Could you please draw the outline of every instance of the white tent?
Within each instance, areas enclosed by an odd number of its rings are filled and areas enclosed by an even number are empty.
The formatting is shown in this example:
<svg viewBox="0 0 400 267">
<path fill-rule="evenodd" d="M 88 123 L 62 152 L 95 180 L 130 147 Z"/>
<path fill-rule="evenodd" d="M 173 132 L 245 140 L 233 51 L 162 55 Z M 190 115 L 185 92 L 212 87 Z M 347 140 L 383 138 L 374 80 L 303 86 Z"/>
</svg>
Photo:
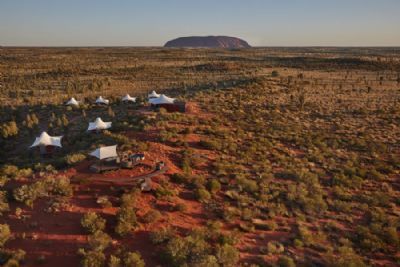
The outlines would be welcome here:
<svg viewBox="0 0 400 267">
<path fill-rule="evenodd" d="M 108 105 L 109 104 L 109 100 L 105 99 L 101 96 L 100 96 L 96 99 L 95 103 L 98 104 L 104 104 Z"/>
<path fill-rule="evenodd" d="M 161 94 L 160 97 L 157 98 L 153 98 L 149 100 L 150 103 L 154 105 L 165 104 L 173 104 L 175 100 L 174 98 L 170 98 L 166 96 L 163 94 Z"/>
<path fill-rule="evenodd" d="M 126 94 L 123 98 L 122 96 L 122 101 L 125 101 L 136 102 L 136 97 L 132 97 L 128 94 Z"/>
<path fill-rule="evenodd" d="M 118 156 L 116 149 L 117 145 L 112 145 L 114 146 L 110 146 L 102 147 L 98 148 L 90 153 L 90 155 L 95 157 L 101 160 L 109 158 L 119 157 Z"/>
<path fill-rule="evenodd" d="M 34 142 L 31 146 L 32 149 L 32 147 L 41 146 L 53 146 L 62 147 L 61 142 L 62 136 L 58 136 L 54 137 L 48 135 L 47 132 L 42 132 L 40 136 L 36 138 Z"/>
<path fill-rule="evenodd" d="M 156 98 L 160 97 L 160 94 L 158 94 L 153 90 L 148 96 L 149 99 Z"/>
<path fill-rule="evenodd" d="M 66 104 L 66 105 L 70 105 L 77 106 L 79 105 L 79 103 L 73 96 Z"/>
<path fill-rule="evenodd" d="M 89 122 L 88 131 L 97 130 L 104 130 L 110 128 L 111 128 L 112 122 L 105 122 L 99 117 L 93 122 Z"/>
</svg>

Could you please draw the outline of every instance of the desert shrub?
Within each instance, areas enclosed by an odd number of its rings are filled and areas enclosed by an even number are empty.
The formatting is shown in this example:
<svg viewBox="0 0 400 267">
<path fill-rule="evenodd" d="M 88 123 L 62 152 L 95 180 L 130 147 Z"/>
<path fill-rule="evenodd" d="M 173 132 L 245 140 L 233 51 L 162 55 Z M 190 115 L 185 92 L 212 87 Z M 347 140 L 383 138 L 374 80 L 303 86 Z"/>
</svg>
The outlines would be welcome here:
<svg viewBox="0 0 400 267">
<path fill-rule="evenodd" d="M 4 124 L 0 125 L 0 132 L 1 136 L 5 139 L 18 135 L 19 130 L 18 129 L 17 125 L 15 121 L 9 121 L 11 122 L 2 123 Z"/>
<path fill-rule="evenodd" d="M 7 193 L 4 191 L 0 191 L 0 216 L 5 212 L 9 211 L 9 205 L 7 199 Z"/>
<path fill-rule="evenodd" d="M 278 266 L 281 267 L 296 267 L 296 265 L 294 261 L 291 257 L 287 256 L 280 256 L 277 262 Z"/>
<path fill-rule="evenodd" d="M 137 224 L 135 211 L 132 208 L 126 207 L 122 208 L 121 207 L 117 214 L 117 224 L 115 228 L 116 233 L 122 236 L 126 235 L 127 234 L 136 227 Z"/>
<path fill-rule="evenodd" d="M 221 190 L 221 185 L 218 181 L 214 179 L 210 179 L 207 185 L 208 188 L 211 193 L 214 194 Z"/>
<path fill-rule="evenodd" d="M 95 232 L 104 230 L 106 224 L 106 220 L 99 216 L 94 212 L 89 212 L 85 214 L 81 220 L 81 224 L 88 232 L 93 234 Z"/>
<path fill-rule="evenodd" d="M 187 211 L 187 205 L 184 203 L 176 203 L 178 204 L 174 205 L 173 210 L 174 208 L 174 211 L 184 212 Z"/>
<path fill-rule="evenodd" d="M 26 205 L 30 207 L 33 207 L 33 203 L 36 199 L 41 193 L 32 186 L 24 185 L 21 186 L 21 187 L 14 189 L 13 194 L 14 199 L 19 202 L 23 202 Z"/>
<path fill-rule="evenodd" d="M 197 189 L 195 193 L 196 199 L 200 201 L 201 202 L 206 202 L 210 200 L 211 198 L 211 194 L 204 188 L 200 188 L 198 189 Z"/>
<path fill-rule="evenodd" d="M 375 169 L 370 170 L 367 174 L 367 177 L 372 180 L 379 181 L 381 181 L 385 179 L 385 176 L 381 173 Z"/>
<path fill-rule="evenodd" d="M 237 244 L 240 240 L 240 234 L 238 230 L 234 230 L 227 233 L 220 233 L 219 237 L 218 238 L 218 242 L 222 245 L 227 244 L 232 245 L 232 246 Z"/>
<path fill-rule="evenodd" d="M 176 173 L 174 173 L 171 177 L 171 181 L 175 183 L 182 184 L 188 184 L 191 180 L 191 176 L 186 174 Z"/>
<path fill-rule="evenodd" d="M 81 262 L 81 265 L 84 267 L 99 267 L 104 266 L 105 260 L 106 262 L 106 257 L 102 251 L 98 251 L 94 250 L 85 251 L 84 249 L 80 249 L 78 252 L 83 258 Z"/>
<path fill-rule="evenodd" d="M 65 156 L 65 161 L 68 165 L 72 165 L 82 161 L 85 159 L 86 159 L 86 155 L 79 153 L 74 153 L 76 154 L 72 154 Z"/>
<path fill-rule="evenodd" d="M 191 171 L 193 166 L 193 154 L 192 150 L 188 149 L 184 149 L 181 153 L 182 154 L 181 167 L 184 173 L 188 174 L 192 172 Z"/>
<path fill-rule="evenodd" d="M 171 186 L 168 182 L 164 181 L 160 183 L 160 184 L 154 191 L 156 198 L 161 199 L 165 199 L 167 200 L 176 195 L 176 192 Z"/>
<path fill-rule="evenodd" d="M 144 261 L 141 257 L 141 254 L 138 252 L 127 252 L 123 259 L 124 266 L 135 267 L 143 267 L 145 266 L 145 262 Z"/>
<path fill-rule="evenodd" d="M 17 177 L 19 171 L 17 166 L 11 165 L 4 165 L 0 170 L 0 174 L 9 178 L 13 178 Z"/>
<path fill-rule="evenodd" d="M 358 244 L 358 247 L 368 252 L 376 252 L 384 250 L 385 246 L 383 241 L 375 234 L 370 231 L 367 227 L 359 226 L 356 229 L 356 233 L 354 241 Z"/>
<path fill-rule="evenodd" d="M 343 246 L 342 246 L 338 248 L 336 253 L 333 253 L 333 251 L 328 252 L 324 257 L 324 260 L 327 266 L 334 267 L 340 267 L 344 266 L 355 267 L 362 267 L 367 266 L 364 262 L 362 258 L 358 255 L 355 252 L 351 247 Z"/>
<path fill-rule="evenodd" d="M 172 228 L 168 227 L 164 227 L 159 230 L 152 232 L 150 236 L 151 240 L 154 244 L 160 244 L 168 241 L 174 237 L 176 233 L 175 232 Z"/>
<path fill-rule="evenodd" d="M 221 143 L 216 140 L 201 140 L 199 143 L 200 146 L 206 149 L 211 150 L 221 150 L 222 146 L 221 147 Z"/>
<path fill-rule="evenodd" d="M 110 255 L 110 257 L 108 263 L 108 267 L 122 267 L 122 262 L 120 258 L 114 255 Z"/>
<path fill-rule="evenodd" d="M 121 198 L 121 205 L 119 210 L 116 215 L 117 219 L 117 224 L 115 228 L 115 232 L 121 236 L 123 236 L 129 233 L 130 232 L 138 225 L 137 222 L 135 207 L 135 202 L 136 198 L 139 193 L 139 191 L 135 190 L 130 193 L 124 194 Z"/>
<path fill-rule="evenodd" d="M 126 206 L 122 206 L 117 213 L 117 224 L 115 228 L 115 231 L 118 235 L 123 236 L 131 232 L 137 225 L 137 220 L 135 211 L 132 207 Z"/>
<path fill-rule="evenodd" d="M 106 249 L 109 245 L 111 242 L 111 237 L 107 234 L 101 231 L 98 231 L 89 236 L 88 241 L 89 247 L 90 245 L 91 250 L 98 251 L 102 251 Z"/>
<path fill-rule="evenodd" d="M 23 264 L 23 261 L 26 254 L 26 252 L 20 249 L 16 250 L 2 249 L 0 249 L 0 261 L 3 267 L 16 267 L 21 265 L 19 264 Z"/>
<path fill-rule="evenodd" d="M 351 174 L 349 175 L 344 174 L 346 173 L 341 172 L 339 173 L 334 175 L 332 179 L 332 185 L 345 186 L 343 187 L 354 188 L 360 188 L 363 182 L 363 179 L 360 177 L 356 175 Z"/>
<path fill-rule="evenodd" d="M 179 266 L 186 265 L 191 266 L 204 261 L 208 256 L 211 249 L 209 244 L 199 235 L 192 234 L 184 238 L 179 237 L 175 237 L 169 240 L 165 247 L 164 252 L 164 256 L 168 263 L 172 266 Z"/>
<path fill-rule="evenodd" d="M 268 253 L 269 254 L 280 254 L 284 252 L 284 247 L 281 243 L 274 241 L 270 241 L 272 242 L 268 242 L 266 250 Z"/>
<path fill-rule="evenodd" d="M 237 179 L 237 185 L 243 190 L 249 193 L 254 193 L 258 191 L 258 186 L 256 181 L 241 177 Z"/>
<path fill-rule="evenodd" d="M 225 245 L 217 246 L 216 251 L 216 257 L 220 266 L 227 266 L 225 267 L 231 266 L 235 266 L 237 263 L 239 259 L 239 251 L 234 247 L 228 244 L 223 244 Z"/>
<path fill-rule="evenodd" d="M 8 241 L 11 236 L 11 232 L 9 226 L 6 224 L 0 224 L 0 248 L 4 246 L 4 244 Z"/>
<path fill-rule="evenodd" d="M 158 221 L 161 217 L 162 216 L 160 212 L 157 210 L 149 210 L 142 218 L 143 222 L 148 223 L 152 223 Z"/>
<path fill-rule="evenodd" d="M 62 177 L 57 178 L 49 177 L 44 178 L 46 179 L 41 180 L 29 185 L 22 185 L 21 187 L 17 188 L 13 191 L 13 195 L 14 199 L 27 205 L 33 208 L 33 203 L 37 198 L 44 197 L 68 197 L 72 196 L 73 192 L 72 187 L 68 178 Z"/>
</svg>

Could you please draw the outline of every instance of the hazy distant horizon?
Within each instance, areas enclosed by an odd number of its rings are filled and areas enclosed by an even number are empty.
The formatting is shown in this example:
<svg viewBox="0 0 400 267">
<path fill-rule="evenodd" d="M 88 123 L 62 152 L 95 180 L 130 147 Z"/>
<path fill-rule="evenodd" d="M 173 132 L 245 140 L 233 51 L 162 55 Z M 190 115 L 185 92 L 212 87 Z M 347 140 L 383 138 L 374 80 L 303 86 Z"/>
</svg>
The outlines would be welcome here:
<svg viewBox="0 0 400 267">
<path fill-rule="evenodd" d="M 115 1 L 73 0 L 69 1 L 53 0 L 0 0 L 0 46 L 29 47 L 161 47 L 169 40 L 185 36 L 197 36 L 222 35 L 238 37 L 244 39 L 253 47 L 400 47 L 400 15 L 400 0 L 339 0 L 335 1 L 321 0 L 287 0 L 281 1 L 261 0 L 243 1 L 239 0 L 219 1 L 206 0 L 202 1 L 176 0 L 165 1 L 160 0 L 134 1 L 125 0 Z"/>
</svg>

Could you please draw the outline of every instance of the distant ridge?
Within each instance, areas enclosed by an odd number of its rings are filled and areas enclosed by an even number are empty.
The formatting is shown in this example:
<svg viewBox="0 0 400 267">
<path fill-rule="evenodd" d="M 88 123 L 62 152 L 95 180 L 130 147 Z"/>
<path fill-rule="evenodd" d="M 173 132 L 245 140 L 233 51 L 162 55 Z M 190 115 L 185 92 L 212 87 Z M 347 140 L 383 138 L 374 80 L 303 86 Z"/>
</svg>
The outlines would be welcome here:
<svg viewBox="0 0 400 267">
<path fill-rule="evenodd" d="M 241 39 L 236 37 L 222 36 L 193 36 L 189 37 L 183 37 L 177 38 L 167 42 L 163 47 L 185 47 L 208 48 L 226 48 L 230 49 L 239 48 L 250 48 L 251 46 L 245 41 Z"/>
</svg>

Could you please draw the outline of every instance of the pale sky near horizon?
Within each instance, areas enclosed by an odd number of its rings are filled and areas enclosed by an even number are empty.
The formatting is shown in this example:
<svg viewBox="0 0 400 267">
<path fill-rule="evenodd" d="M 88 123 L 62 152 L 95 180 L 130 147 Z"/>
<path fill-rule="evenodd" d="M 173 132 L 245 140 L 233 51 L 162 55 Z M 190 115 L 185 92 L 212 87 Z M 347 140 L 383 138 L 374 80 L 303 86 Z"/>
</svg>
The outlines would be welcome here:
<svg viewBox="0 0 400 267">
<path fill-rule="evenodd" d="M 230 0 L 114 0 L 0 0 L 0 45 L 7 46 L 162 46 L 166 41 L 182 36 L 205 35 L 225 35 L 243 38 L 254 46 L 400 46 L 400 0 Z"/>
</svg>

